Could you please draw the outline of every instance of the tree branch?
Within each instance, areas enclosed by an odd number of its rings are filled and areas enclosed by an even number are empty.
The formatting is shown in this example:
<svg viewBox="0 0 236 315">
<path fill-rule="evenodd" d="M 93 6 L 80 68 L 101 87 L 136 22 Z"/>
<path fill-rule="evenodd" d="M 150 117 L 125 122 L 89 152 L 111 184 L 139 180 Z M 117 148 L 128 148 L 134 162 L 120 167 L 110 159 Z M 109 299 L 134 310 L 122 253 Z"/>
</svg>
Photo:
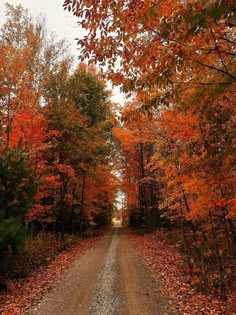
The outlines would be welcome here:
<svg viewBox="0 0 236 315">
<path fill-rule="evenodd" d="M 228 72 L 223 70 L 211 65 L 206 64 L 197 60 L 193 60 L 192 58 L 192 61 L 194 61 L 199 64 L 210 69 L 218 72 L 223 73 L 223 74 L 228 76 L 235 80 L 236 80 L 236 76 L 233 75 Z"/>
<path fill-rule="evenodd" d="M 220 51 L 218 46 L 217 43 L 213 30 L 210 25 L 210 29 L 211 33 L 215 46 L 215 47 L 220 58 L 222 64 L 227 74 L 228 73 L 229 73 L 223 58 Z"/>
</svg>

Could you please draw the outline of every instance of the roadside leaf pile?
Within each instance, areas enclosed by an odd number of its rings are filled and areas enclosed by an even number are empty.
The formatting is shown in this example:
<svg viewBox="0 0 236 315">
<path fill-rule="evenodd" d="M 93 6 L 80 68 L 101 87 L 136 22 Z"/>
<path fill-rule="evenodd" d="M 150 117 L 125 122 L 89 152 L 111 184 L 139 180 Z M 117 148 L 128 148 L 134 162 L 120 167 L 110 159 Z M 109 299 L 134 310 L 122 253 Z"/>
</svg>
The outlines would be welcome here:
<svg viewBox="0 0 236 315">
<path fill-rule="evenodd" d="M 4 293 L 0 293 L 0 314 L 5 315 L 16 315 L 25 314 L 28 309 L 39 302 L 44 295 L 52 288 L 58 278 L 62 276 L 67 269 L 72 265 L 74 261 L 92 247 L 99 237 L 93 237 L 95 238 L 81 239 L 79 243 L 73 247 L 61 253 L 51 262 L 47 265 L 38 268 L 32 275 L 25 279 L 20 280 L 12 283 L 11 287 L 11 291 Z"/>
<path fill-rule="evenodd" d="M 170 303 L 174 311 L 178 311 L 182 314 L 187 315 L 232 315 L 236 314 L 235 309 L 235 296 L 229 296 L 227 302 L 223 302 L 222 300 L 215 298 L 208 294 L 205 295 L 198 292 L 193 288 L 189 282 L 189 277 L 187 273 L 187 264 L 184 263 L 185 257 L 180 253 L 178 251 L 175 246 L 169 244 L 161 238 L 163 238 L 163 234 L 158 232 L 155 234 L 142 236 L 131 234 L 129 238 L 133 245 L 138 251 L 152 271 L 156 279 L 161 282 L 163 289 L 169 293 L 171 299 Z"/>
</svg>

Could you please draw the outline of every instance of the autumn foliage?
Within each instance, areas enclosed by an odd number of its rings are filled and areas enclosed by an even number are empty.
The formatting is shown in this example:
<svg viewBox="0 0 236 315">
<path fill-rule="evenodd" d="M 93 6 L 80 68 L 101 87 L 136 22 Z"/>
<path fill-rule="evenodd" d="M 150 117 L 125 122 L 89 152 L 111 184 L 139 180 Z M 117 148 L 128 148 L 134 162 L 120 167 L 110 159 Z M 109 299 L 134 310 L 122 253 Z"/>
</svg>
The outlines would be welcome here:
<svg viewBox="0 0 236 315">
<path fill-rule="evenodd" d="M 0 253 L 5 258 L 0 261 L 0 269 L 4 271 L 9 257 L 14 258 L 27 235 L 32 237 L 38 233 L 54 233 L 56 240 L 64 241 L 65 234 L 89 233 L 110 223 L 118 189 L 122 192 L 130 226 L 144 233 L 166 228 L 186 260 L 188 285 L 226 300 L 235 290 L 236 220 L 236 168 L 235 160 L 236 142 L 235 138 L 236 116 L 235 107 L 236 69 L 236 9 L 234 0 L 217 1 L 213 0 L 178 1 L 126 0 L 115 1 L 101 0 L 64 0 L 63 7 L 77 17 L 79 25 L 86 30 L 86 35 L 77 39 L 81 63 L 74 67 L 65 41 L 60 41 L 46 31 L 43 19 L 30 17 L 28 11 L 19 6 L 6 5 L 6 22 L 0 30 Z M 111 103 L 104 79 L 109 79 L 127 93 L 129 99 L 124 106 L 115 106 Z"/>
<path fill-rule="evenodd" d="M 129 212 L 130 225 L 147 230 L 154 230 L 159 226 L 165 226 L 172 229 L 178 228 L 182 237 L 182 251 L 186 254 L 191 284 L 202 290 L 211 287 L 215 293 L 226 299 L 228 292 L 235 289 L 235 216 L 236 212 L 235 193 L 236 182 L 235 165 L 235 108 L 236 66 L 235 62 L 236 50 L 235 34 L 236 20 L 234 1 L 171 1 L 167 0 L 157 1 L 141 0 L 123 1 L 80 1 L 64 0 L 64 7 L 78 17 L 78 22 L 87 32 L 86 36 L 78 39 L 82 61 L 85 57 L 90 61 L 95 62 L 102 68 L 104 75 L 130 95 L 132 100 L 121 109 L 117 124 L 113 131 L 119 143 L 121 157 L 117 164 L 122 178 L 122 189 L 126 197 L 126 207 Z"/>
<path fill-rule="evenodd" d="M 56 239 L 63 242 L 65 234 L 81 234 L 88 230 L 92 231 L 106 227 L 110 223 L 116 195 L 116 179 L 112 172 L 110 161 L 112 146 L 112 117 L 109 93 L 104 82 L 95 68 L 80 64 L 72 70 L 73 60 L 68 51 L 66 41 L 57 39 L 46 31 L 43 18 L 34 18 L 21 6 L 13 6 L 6 4 L 6 21 L 0 31 L 0 158 L 0 252 L 2 258 L 0 264 L 0 285 L 5 281 L 3 273 L 6 268 L 6 262 L 14 258 L 18 250 L 22 250 L 25 237 L 33 237 L 40 232 L 54 233 Z M 9 270 L 9 278 L 22 276 L 15 270 Z"/>
</svg>

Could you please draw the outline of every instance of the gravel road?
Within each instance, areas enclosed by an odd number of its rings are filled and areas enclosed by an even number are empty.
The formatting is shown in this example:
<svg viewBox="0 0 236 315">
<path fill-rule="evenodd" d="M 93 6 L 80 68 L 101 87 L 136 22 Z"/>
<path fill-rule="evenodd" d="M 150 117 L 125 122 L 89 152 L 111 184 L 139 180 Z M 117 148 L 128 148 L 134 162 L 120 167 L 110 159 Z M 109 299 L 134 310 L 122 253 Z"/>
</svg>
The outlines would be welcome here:
<svg viewBox="0 0 236 315">
<path fill-rule="evenodd" d="M 161 293 L 160 286 L 152 277 L 150 272 L 142 260 L 137 254 L 129 242 L 124 228 L 119 227 L 115 227 L 105 236 L 91 249 L 86 254 L 79 258 L 63 276 L 55 284 L 53 289 L 46 295 L 42 301 L 28 312 L 28 315 L 133 315 L 162 315 L 173 314 L 169 309 L 168 300 L 168 296 Z"/>
</svg>

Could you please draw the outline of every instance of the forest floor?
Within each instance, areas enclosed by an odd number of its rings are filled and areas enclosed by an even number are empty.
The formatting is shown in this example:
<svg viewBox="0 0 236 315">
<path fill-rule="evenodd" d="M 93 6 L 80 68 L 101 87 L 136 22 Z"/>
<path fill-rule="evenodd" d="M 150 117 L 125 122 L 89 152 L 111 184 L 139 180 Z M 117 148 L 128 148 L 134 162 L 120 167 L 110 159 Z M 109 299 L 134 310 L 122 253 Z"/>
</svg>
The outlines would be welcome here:
<svg viewBox="0 0 236 315">
<path fill-rule="evenodd" d="M 38 304 L 47 293 L 55 286 L 57 279 L 64 275 L 74 262 L 93 246 L 100 238 L 100 236 L 82 239 L 78 239 L 76 243 L 60 253 L 52 257 L 48 256 L 48 263 L 42 265 L 25 278 L 9 282 L 8 291 L 4 291 L 0 292 L 0 315 L 25 315 L 31 307 Z M 49 246 L 56 245 L 56 244 L 49 241 Z"/>
<path fill-rule="evenodd" d="M 225 302 L 209 293 L 203 294 L 192 285 L 190 284 L 188 272 L 186 272 L 187 268 L 186 258 L 177 247 L 175 243 L 167 241 L 166 233 L 162 231 L 158 231 L 154 234 L 139 235 L 131 233 L 128 238 L 136 250 L 143 259 L 155 278 L 162 284 L 162 288 L 172 299 L 170 302 L 171 308 L 183 315 L 236 315 L 236 297 L 234 293 L 228 295 L 228 299 Z"/>
<path fill-rule="evenodd" d="M 4 315 L 26 314 L 31 315 L 72 315 L 76 314 L 83 315 L 175 315 L 209 315 L 234 314 L 225 303 L 199 294 L 187 284 L 181 271 L 182 265 L 182 258 L 174 249 L 162 240 L 158 240 L 155 236 L 137 236 L 120 227 L 116 227 L 100 239 L 94 238 L 81 241 L 81 244 L 68 252 L 62 254 L 44 270 L 39 271 L 29 279 L 20 285 L 16 291 L 9 295 L 2 308 L 0 306 L 0 313 Z"/>
</svg>

